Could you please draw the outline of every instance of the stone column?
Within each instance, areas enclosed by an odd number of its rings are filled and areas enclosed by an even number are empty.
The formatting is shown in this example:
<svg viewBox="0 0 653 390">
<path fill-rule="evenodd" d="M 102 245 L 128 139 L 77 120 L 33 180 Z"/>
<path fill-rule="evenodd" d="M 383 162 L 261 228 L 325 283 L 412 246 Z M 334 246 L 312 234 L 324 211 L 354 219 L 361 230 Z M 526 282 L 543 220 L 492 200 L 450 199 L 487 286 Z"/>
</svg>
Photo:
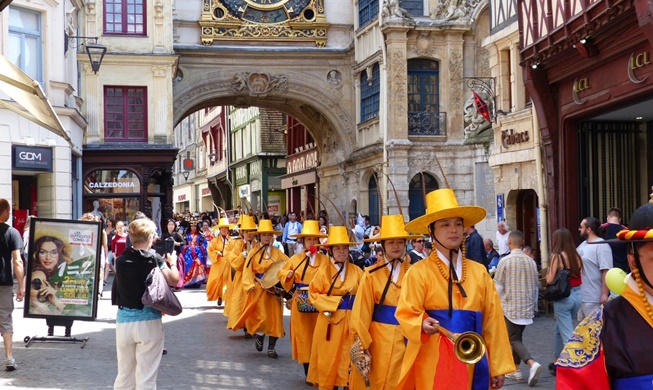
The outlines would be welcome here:
<svg viewBox="0 0 653 390">
<path fill-rule="evenodd" d="M 153 78 L 153 87 L 151 93 L 148 97 L 149 101 L 153 102 L 152 107 L 154 112 L 149 115 L 153 120 L 149 127 L 152 131 L 151 141 L 156 144 L 168 144 L 168 127 L 172 126 L 168 121 L 169 113 L 169 107 L 171 91 L 168 91 L 169 87 L 167 75 L 169 67 L 165 66 L 152 66 Z"/>
<path fill-rule="evenodd" d="M 100 105 L 103 98 L 103 94 L 101 90 L 99 78 L 93 71 L 90 64 L 86 64 L 83 66 L 84 72 L 84 76 L 86 83 L 85 87 L 86 89 L 86 99 L 85 103 L 86 107 L 86 118 L 88 124 L 86 130 L 86 144 L 96 144 L 101 142 L 104 138 L 104 134 L 100 134 L 100 121 L 99 114 L 101 109 Z"/>
<path fill-rule="evenodd" d="M 393 26 L 384 30 L 386 37 L 386 52 L 387 73 L 386 73 L 388 89 L 387 111 L 386 115 L 387 119 L 387 129 L 388 139 L 406 139 L 408 135 L 407 94 L 407 36 L 408 26 Z"/>
<path fill-rule="evenodd" d="M 387 146 L 388 161 L 393 162 L 384 166 L 385 173 L 392 184 L 388 183 L 387 201 L 388 207 L 388 214 L 400 214 L 400 207 L 405 220 L 408 221 L 409 216 L 408 212 L 409 204 L 409 185 L 411 177 L 407 173 L 411 171 L 409 164 L 409 149 L 412 143 L 406 139 L 402 140 L 395 140 Z M 398 206 L 398 201 L 401 207 Z"/>
</svg>

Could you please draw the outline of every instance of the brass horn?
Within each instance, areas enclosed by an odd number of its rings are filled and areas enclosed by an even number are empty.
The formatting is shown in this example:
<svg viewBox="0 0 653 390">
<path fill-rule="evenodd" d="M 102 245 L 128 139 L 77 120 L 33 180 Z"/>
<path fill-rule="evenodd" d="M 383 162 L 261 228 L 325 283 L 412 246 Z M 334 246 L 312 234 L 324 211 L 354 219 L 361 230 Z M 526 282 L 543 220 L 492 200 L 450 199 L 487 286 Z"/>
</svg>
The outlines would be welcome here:
<svg viewBox="0 0 653 390">
<path fill-rule="evenodd" d="M 454 333 L 438 325 L 436 325 L 437 330 L 454 343 L 454 352 L 457 359 L 466 364 L 474 364 L 482 359 L 486 352 L 486 345 L 481 335 L 475 332 L 470 331 L 461 333 Z"/>
</svg>

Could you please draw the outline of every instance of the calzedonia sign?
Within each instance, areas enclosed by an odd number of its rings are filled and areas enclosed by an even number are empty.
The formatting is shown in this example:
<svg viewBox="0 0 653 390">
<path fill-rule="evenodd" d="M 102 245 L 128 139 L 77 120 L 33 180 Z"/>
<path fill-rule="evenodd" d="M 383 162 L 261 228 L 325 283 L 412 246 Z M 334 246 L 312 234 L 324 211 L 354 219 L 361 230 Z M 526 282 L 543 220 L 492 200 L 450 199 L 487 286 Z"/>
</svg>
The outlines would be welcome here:
<svg viewBox="0 0 653 390">
<path fill-rule="evenodd" d="M 53 172 L 53 156 L 52 149 L 48 147 L 31 147 L 15 145 L 14 144 L 13 149 L 12 169 L 34 171 L 49 172 Z"/>
</svg>

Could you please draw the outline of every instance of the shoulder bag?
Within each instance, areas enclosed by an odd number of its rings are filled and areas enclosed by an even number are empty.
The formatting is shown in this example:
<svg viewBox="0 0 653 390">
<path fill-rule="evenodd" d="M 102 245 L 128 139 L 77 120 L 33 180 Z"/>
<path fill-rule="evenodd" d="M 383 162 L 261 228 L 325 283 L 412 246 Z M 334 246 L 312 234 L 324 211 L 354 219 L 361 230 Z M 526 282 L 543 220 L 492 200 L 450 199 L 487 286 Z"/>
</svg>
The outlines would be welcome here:
<svg viewBox="0 0 653 390">
<path fill-rule="evenodd" d="M 558 270 L 554 279 L 552 283 L 548 284 L 544 293 L 543 298 L 548 301 L 557 301 L 569 297 L 571 292 L 570 277 L 570 269 L 567 268 L 564 258 L 561 253 L 557 255 L 561 260 L 563 265 L 563 269 Z"/>
<path fill-rule="evenodd" d="M 141 300 L 144 305 L 154 308 L 168 315 L 175 316 L 181 313 L 183 309 L 180 302 L 171 288 L 168 284 L 158 264 L 150 272 L 145 281 L 146 288 Z"/>
</svg>

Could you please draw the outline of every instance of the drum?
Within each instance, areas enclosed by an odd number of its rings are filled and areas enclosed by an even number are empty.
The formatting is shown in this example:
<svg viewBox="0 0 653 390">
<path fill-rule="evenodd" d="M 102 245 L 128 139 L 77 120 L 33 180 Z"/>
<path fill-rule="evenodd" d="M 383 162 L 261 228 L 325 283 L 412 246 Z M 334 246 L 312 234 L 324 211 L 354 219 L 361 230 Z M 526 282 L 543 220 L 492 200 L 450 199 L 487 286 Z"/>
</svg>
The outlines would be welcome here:
<svg viewBox="0 0 653 390">
<path fill-rule="evenodd" d="M 296 291 L 294 295 L 297 303 L 297 308 L 299 312 L 304 313 L 316 313 L 319 311 L 309 303 L 308 294 L 308 290 L 302 289 Z"/>
<path fill-rule="evenodd" d="M 279 270 L 281 270 L 285 264 L 285 261 L 279 261 L 270 266 L 264 275 L 262 279 L 259 280 L 259 282 L 264 289 L 268 289 L 273 287 L 279 283 L 280 281 L 277 275 Z"/>
</svg>

